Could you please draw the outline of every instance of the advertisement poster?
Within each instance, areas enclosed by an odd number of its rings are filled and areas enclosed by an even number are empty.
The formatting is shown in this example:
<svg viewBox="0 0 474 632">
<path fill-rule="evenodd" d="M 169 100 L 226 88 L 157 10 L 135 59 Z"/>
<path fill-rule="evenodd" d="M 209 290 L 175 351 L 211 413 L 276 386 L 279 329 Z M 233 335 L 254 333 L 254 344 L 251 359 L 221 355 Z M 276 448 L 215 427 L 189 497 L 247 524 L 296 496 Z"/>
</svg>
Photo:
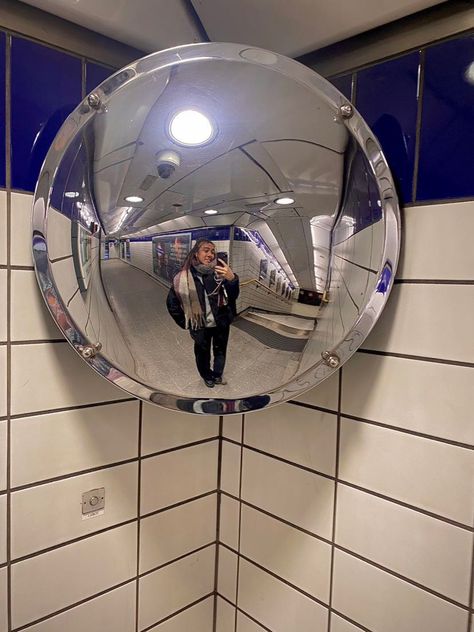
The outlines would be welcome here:
<svg viewBox="0 0 474 632">
<path fill-rule="evenodd" d="M 279 276 L 276 283 L 276 290 L 275 290 L 277 294 L 279 294 L 281 289 L 281 279 Z"/>
<path fill-rule="evenodd" d="M 275 283 L 276 271 L 275 269 L 271 270 L 269 280 L 269 287 L 271 287 L 276 284 Z"/>
<path fill-rule="evenodd" d="M 132 259 L 131 258 L 130 244 L 130 240 L 127 240 L 125 243 L 125 258 L 128 260 Z"/>
<path fill-rule="evenodd" d="M 262 259 L 260 260 L 259 279 L 260 281 L 264 280 L 267 278 L 268 270 L 268 260 L 266 259 Z"/>
<path fill-rule="evenodd" d="M 181 269 L 188 253 L 191 249 L 191 233 L 175 234 L 161 235 L 154 237 L 152 241 L 153 261 L 153 270 L 156 275 L 168 285 L 172 283 L 173 278 Z"/>
</svg>

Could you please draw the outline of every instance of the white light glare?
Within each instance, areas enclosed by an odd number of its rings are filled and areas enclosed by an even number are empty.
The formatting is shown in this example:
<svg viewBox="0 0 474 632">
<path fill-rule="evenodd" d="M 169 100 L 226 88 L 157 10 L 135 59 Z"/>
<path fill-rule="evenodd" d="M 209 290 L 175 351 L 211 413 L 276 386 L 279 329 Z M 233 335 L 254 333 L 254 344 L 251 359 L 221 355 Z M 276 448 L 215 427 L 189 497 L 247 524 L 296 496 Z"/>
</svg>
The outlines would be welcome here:
<svg viewBox="0 0 474 632">
<path fill-rule="evenodd" d="M 219 213 L 218 212 L 218 211 L 213 209 L 209 209 L 205 211 L 205 214 L 212 215 Z"/>
<path fill-rule="evenodd" d="M 80 194 L 76 191 L 68 191 L 64 193 L 65 197 L 73 199 L 78 198 Z"/>
<path fill-rule="evenodd" d="M 144 201 L 144 198 L 143 198 L 139 196 L 132 195 L 130 196 L 125 197 L 125 201 L 132 203 L 139 203 Z"/>
<path fill-rule="evenodd" d="M 275 199 L 275 202 L 280 205 L 287 205 L 292 204 L 294 203 L 294 199 L 289 197 L 283 197 Z"/>
<path fill-rule="evenodd" d="M 211 122 L 205 115 L 198 111 L 194 110 L 185 110 L 174 115 L 171 121 L 169 129 L 171 137 L 180 144 L 193 146 L 200 145 L 209 141 L 212 136 L 214 131 Z"/>
</svg>

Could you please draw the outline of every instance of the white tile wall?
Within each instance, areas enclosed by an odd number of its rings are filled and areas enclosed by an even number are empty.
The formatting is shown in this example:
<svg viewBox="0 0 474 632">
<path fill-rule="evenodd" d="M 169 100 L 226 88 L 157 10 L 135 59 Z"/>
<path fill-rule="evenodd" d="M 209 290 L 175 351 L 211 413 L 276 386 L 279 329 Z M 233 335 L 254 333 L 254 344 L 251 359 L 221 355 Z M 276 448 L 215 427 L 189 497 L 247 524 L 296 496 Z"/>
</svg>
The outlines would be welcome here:
<svg viewBox="0 0 474 632">
<path fill-rule="evenodd" d="M 261 632 L 265 629 L 258 625 L 252 620 L 240 612 L 238 612 L 237 619 L 237 632 Z"/>
<path fill-rule="evenodd" d="M 0 191 L 0 265 L 6 265 L 7 261 L 7 206 L 6 191 Z"/>
<path fill-rule="evenodd" d="M 233 552 L 222 546 L 219 546 L 218 582 L 218 593 L 233 603 L 237 602 L 236 601 L 238 556 Z"/>
<path fill-rule="evenodd" d="M 136 582 L 133 581 L 127 584 L 71 609 L 61 614 L 48 619 L 41 623 L 28 627 L 26 632 L 86 632 L 135 632 L 136 588 Z"/>
<path fill-rule="evenodd" d="M 158 456 L 145 459 L 142 464 L 141 511 L 141 515 L 146 514 L 182 501 L 216 489 L 217 483 L 217 440 L 199 445 L 171 452 Z"/>
<path fill-rule="evenodd" d="M 166 563 L 183 555 L 215 541 L 216 537 L 216 493 L 207 497 L 199 499 L 151 516 L 142 520 L 140 540 L 140 574 Z"/>
<path fill-rule="evenodd" d="M 0 305 L 7 305 L 7 270 L 0 269 Z M 6 341 L 7 337 L 7 310 L 3 309 L 0 312 L 0 342 Z"/>
<path fill-rule="evenodd" d="M 129 524 L 91 537 L 38 556 L 33 557 L 12 565 L 12 621 L 14 627 L 19 627 L 68 606 L 108 588 L 132 578 L 136 572 L 136 524 Z"/>
<path fill-rule="evenodd" d="M 243 415 L 228 415 L 223 418 L 223 436 L 232 440 L 239 442 L 241 441 L 242 423 Z M 251 418 L 249 414 L 246 419 Z"/>
<path fill-rule="evenodd" d="M 7 610 L 7 567 L 0 569 L 0 632 L 7 632 L 8 627 Z"/>
<path fill-rule="evenodd" d="M 7 421 L 0 421 L 0 491 L 5 490 L 7 485 Z"/>
<path fill-rule="evenodd" d="M 0 497 L 0 565 L 6 563 L 7 559 L 7 495 L 3 493 Z"/>
<path fill-rule="evenodd" d="M 235 607 L 230 604 L 219 596 L 217 599 L 216 624 L 216 632 L 235 632 Z"/>
<path fill-rule="evenodd" d="M 100 406 L 70 410 L 14 419 L 11 423 L 11 483 L 13 487 L 98 467 L 138 457 L 138 401 L 129 401 Z"/>
<path fill-rule="evenodd" d="M 341 430 L 340 474 L 341 479 L 416 506 L 470 526 L 474 507 L 474 496 L 472 492 L 472 482 L 474 478 L 474 463 L 473 454 L 470 450 L 374 426 L 366 423 L 342 419 Z"/>
<path fill-rule="evenodd" d="M 147 575 L 140 579 L 139 596 L 140 605 L 139 622 L 139 630 L 146 628 L 176 612 L 188 604 L 212 592 L 214 588 L 214 576 L 215 546 L 211 546 L 203 550 L 188 556 Z"/>
<path fill-rule="evenodd" d="M 360 632 L 361 628 L 350 623 L 333 613 L 331 617 L 331 632 Z"/>
<path fill-rule="evenodd" d="M 326 379 L 315 388 L 309 390 L 294 399 L 296 401 L 332 410 L 337 411 L 338 405 L 339 372 L 336 372 Z"/>
<path fill-rule="evenodd" d="M 239 524 L 239 502 L 221 493 L 220 508 L 220 521 L 219 540 L 235 550 L 238 550 Z"/>
<path fill-rule="evenodd" d="M 335 551 L 333 607 L 353 620 L 371 630 L 382 630 L 386 632 L 419 632 L 424 629 L 433 632 L 465 632 L 467 625 L 467 612 L 456 606 L 368 564 L 340 551 Z"/>
<path fill-rule="evenodd" d="M 241 452 L 241 447 L 223 440 L 222 445 L 221 485 L 221 489 L 237 497 L 239 496 L 240 480 Z"/>
<path fill-rule="evenodd" d="M 0 416 L 5 416 L 7 413 L 7 351 L 6 347 L 0 345 L 0 407 Z"/>
<path fill-rule="evenodd" d="M 11 233 L 12 237 L 11 244 L 11 265 L 33 266 L 31 234 L 31 216 L 32 212 L 33 196 L 29 194 L 15 193 L 11 193 Z"/>
<path fill-rule="evenodd" d="M 49 313 L 40 292 L 34 271 L 24 270 L 12 270 L 11 275 L 11 305 L 12 313 L 16 317 L 12 319 L 11 330 L 11 339 L 15 341 L 44 340 L 63 339 L 62 334 Z"/>
<path fill-rule="evenodd" d="M 184 632 L 188 631 L 197 632 L 208 632 L 212 629 L 214 601 L 213 597 L 209 597 L 163 623 L 150 629 L 150 632 Z"/>
</svg>

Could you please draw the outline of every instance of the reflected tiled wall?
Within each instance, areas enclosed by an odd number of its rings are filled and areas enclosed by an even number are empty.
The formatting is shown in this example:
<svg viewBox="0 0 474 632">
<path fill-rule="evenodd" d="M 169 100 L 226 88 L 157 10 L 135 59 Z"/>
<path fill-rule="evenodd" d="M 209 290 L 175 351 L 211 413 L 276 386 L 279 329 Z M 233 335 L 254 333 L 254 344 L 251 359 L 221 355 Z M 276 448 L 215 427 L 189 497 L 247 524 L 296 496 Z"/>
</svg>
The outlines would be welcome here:
<svg viewBox="0 0 474 632">
<path fill-rule="evenodd" d="M 404 198 L 402 256 L 393 293 L 380 320 L 360 351 L 335 375 L 297 400 L 263 412 L 224 419 L 221 476 L 217 632 L 474 632 L 472 609 L 474 482 L 474 342 L 472 318 L 474 311 L 474 200 L 472 167 L 474 83 L 470 74 L 474 65 L 474 37 L 461 37 L 339 78 L 333 82 L 349 97 L 352 77 L 356 88 L 355 104 L 377 131 Z M 422 113 L 417 99 L 418 64 L 421 60 L 421 84 Z"/>
<path fill-rule="evenodd" d="M 22 629 L 32 632 L 120 632 L 188 630 L 207 632 L 212 628 L 216 530 L 216 504 L 219 420 L 213 417 L 194 418 L 145 406 L 91 372 L 68 346 L 46 312 L 35 281 L 30 248 L 32 190 L 48 145 L 68 112 L 75 107 L 83 95 L 113 72 L 110 68 L 51 47 L 0 31 L 0 118 L 4 121 L 5 68 L 8 88 L 7 101 L 11 114 L 6 126 L 0 125 L 0 564 L 0 632 Z M 106 513 L 83 521 L 81 513 L 82 492 L 105 486 Z M 11 149 L 4 163 L 4 129 L 11 139 Z"/>
</svg>

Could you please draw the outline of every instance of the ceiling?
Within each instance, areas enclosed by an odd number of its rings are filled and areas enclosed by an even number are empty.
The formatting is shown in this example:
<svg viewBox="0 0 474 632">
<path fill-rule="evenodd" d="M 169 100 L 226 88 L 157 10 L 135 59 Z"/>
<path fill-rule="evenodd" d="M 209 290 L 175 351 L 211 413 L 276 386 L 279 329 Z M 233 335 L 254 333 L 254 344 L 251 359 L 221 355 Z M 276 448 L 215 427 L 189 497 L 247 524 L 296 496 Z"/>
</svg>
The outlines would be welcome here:
<svg viewBox="0 0 474 632">
<path fill-rule="evenodd" d="M 204 41 L 208 38 L 212 41 L 232 42 L 261 47 L 292 57 L 307 53 L 441 3 L 436 0 L 291 0 L 193 0 L 25 0 L 28 4 L 144 51 L 151 52 L 183 44 Z"/>
</svg>

